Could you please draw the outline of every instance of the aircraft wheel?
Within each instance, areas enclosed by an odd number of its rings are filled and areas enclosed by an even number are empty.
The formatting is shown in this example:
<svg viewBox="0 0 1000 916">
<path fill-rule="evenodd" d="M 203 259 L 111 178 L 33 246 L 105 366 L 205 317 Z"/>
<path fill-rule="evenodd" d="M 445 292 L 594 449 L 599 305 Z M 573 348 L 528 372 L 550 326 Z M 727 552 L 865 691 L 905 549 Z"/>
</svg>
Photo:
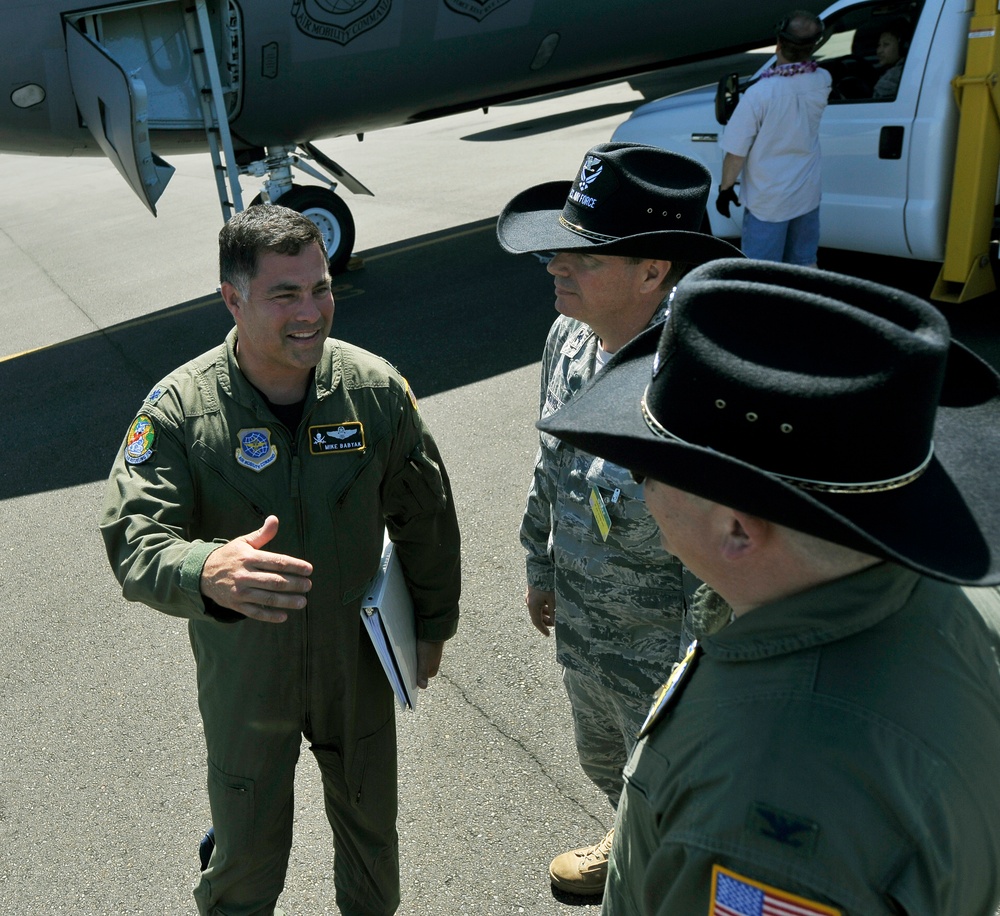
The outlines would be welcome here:
<svg viewBox="0 0 1000 916">
<path fill-rule="evenodd" d="M 324 238 L 331 274 L 337 274 L 344 269 L 352 253 L 355 240 L 355 224 L 349 208 L 339 196 L 329 189 L 310 186 L 295 186 L 278 199 L 277 203 L 300 212 L 316 224 Z"/>
</svg>

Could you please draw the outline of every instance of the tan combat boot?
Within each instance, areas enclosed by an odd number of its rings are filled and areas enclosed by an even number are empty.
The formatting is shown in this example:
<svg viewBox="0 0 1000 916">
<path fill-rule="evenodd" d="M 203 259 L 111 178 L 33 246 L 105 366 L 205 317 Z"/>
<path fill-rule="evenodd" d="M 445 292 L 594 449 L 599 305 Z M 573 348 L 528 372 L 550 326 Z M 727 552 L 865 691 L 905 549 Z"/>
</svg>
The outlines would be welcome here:
<svg viewBox="0 0 1000 916">
<path fill-rule="evenodd" d="M 611 828 L 602 840 L 596 845 L 571 850 L 556 857 L 550 865 L 550 877 L 552 884 L 560 890 L 573 894 L 584 896 L 599 895 L 603 893 L 607 877 L 609 859 L 615 828 Z"/>
</svg>

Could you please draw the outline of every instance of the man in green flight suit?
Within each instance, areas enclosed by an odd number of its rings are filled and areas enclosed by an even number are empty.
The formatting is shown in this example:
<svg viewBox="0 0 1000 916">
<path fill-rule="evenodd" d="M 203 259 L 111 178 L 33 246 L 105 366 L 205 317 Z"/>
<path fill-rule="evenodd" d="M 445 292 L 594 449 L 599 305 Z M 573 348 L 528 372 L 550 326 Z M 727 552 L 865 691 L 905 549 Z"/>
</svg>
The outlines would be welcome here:
<svg viewBox="0 0 1000 916">
<path fill-rule="evenodd" d="M 543 431 L 629 468 L 645 485 L 646 502 L 667 548 L 733 607 L 734 622 L 694 646 L 657 696 L 627 767 L 602 912 L 604 916 L 785 913 L 851 916 L 992 916 L 1000 899 L 1000 784 L 994 767 L 1000 756 L 1000 633 L 997 613 L 978 610 L 960 587 L 1000 583 L 1000 376 L 951 337 L 946 320 L 928 303 L 896 290 L 818 270 L 762 262 L 723 260 L 698 268 L 679 282 L 665 326 L 645 332 L 620 351 L 590 387 L 539 425 Z"/>
<path fill-rule="evenodd" d="M 339 912 L 360 916 L 392 914 L 399 904 L 398 841 L 396 831 L 396 742 L 393 694 L 360 618 L 361 599 L 379 565 L 385 528 L 395 545 L 415 606 L 419 687 L 438 672 L 444 642 L 456 632 L 460 584 L 458 527 L 446 471 L 406 381 L 381 358 L 329 336 L 335 308 L 322 236 L 308 218 L 279 206 L 255 206 L 232 218 L 220 232 L 221 294 L 236 323 L 224 344 L 176 370 L 153 388 L 140 408 L 112 468 L 101 526 L 111 564 L 126 598 L 189 620 L 208 755 L 208 788 L 217 845 L 194 893 L 201 914 L 271 914 L 283 886 L 292 837 L 294 771 L 304 735 L 319 765 L 335 847 L 335 885 Z"/>
</svg>

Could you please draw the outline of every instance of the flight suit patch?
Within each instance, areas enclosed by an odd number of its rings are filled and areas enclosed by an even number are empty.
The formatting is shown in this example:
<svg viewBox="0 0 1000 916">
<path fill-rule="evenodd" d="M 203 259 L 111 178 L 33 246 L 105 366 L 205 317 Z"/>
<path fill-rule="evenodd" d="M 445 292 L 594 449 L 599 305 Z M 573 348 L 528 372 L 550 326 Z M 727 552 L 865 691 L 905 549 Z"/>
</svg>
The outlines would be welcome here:
<svg viewBox="0 0 1000 916">
<path fill-rule="evenodd" d="M 748 832 L 777 842 L 806 855 L 811 855 L 815 850 L 820 830 L 819 825 L 811 820 L 760 802 L 755 802 L 749 806 L 746 822 Z"/>
<path fill-rule="evenodd" d="M 725 913 L 734 916 L 758 916 L 771 913 L 794 914 L 798 916 L 843 916 L 842 911 L 754 880 L 714 864 L 712 874 L 711 901 L 708 913 L 715 914 Z"/>
<path fill-rule="evenodd" d="M 405 389 L 414 411 L 419 412 L 418 402 L 407 380 L 403 378 Z"/>
<path fill-rule="evenodd" d="M 323 455 L 354 451 L 361 451 L 365 450 L 365 444 L 363 424 L 359 421 L 351 421 L 343 423 L 309 427 L 310 453 L 314 455 Z"/>
<path fill-rule="evenodd" d="M 273 463 L 277 457 L 277 447 L 270 442 L 270 431 L 266 428 L 249 428 L 240 430 L 238 434 L 240 446 L 235 453 L 236 460 L 242 466 L 254 471 L 259 472 Z"/>
<path fill-rule="evenodd" d="M 124 457 L 126 462 L 133 465 L 137 465 L 145 462 L 152 456 L 155 439 L 155 431 L 151 419 L 143 413 L 135 418 L 128 431 L 124 451 Z"/>
</svg>

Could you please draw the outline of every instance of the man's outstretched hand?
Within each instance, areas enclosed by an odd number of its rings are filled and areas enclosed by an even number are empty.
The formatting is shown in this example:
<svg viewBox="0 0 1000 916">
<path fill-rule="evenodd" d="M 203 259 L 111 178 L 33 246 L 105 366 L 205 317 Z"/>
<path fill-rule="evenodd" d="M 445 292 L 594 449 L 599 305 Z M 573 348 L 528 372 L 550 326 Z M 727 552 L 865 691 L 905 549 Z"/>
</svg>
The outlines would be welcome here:
<svg viewBox="0 0 1000 916">
<path fill-rule="evenodd" d="M 265 622 L 282 623 L 287 619 L 287 610 L 300 610 L 306 606 L 306 594 L 311 587 L 312 564 L 294 557 L 269 552 L 263 549 L 276 536 L 279 525 L 278 517 L 269 515 L 261 528 L 249 534 L 237 538 L 217 548 L 206 559 L 201 576 L 201 593 L 217 604 L 250 618 Z"/>
</svg>

